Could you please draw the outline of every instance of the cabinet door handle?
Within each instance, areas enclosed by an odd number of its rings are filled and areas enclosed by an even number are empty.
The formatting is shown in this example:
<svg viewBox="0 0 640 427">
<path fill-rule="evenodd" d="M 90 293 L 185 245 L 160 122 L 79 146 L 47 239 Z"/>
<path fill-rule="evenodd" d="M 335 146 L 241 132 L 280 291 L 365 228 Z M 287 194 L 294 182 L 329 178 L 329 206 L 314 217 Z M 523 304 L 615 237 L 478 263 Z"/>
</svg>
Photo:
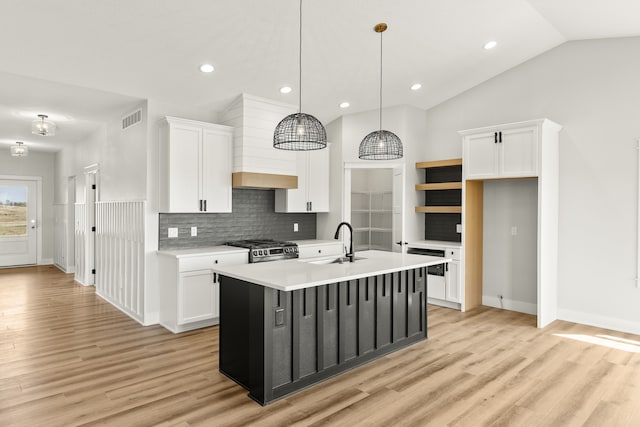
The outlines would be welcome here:
<svg viewBox="0 0 640 427">
<path fill-rule="evenodd" d="M 201 198 L 199 201 L 199 211 L 202 211 L 203 210 L 202 206 L 203 208 L 203 202 Z"/>
<path fill-rule="evenodd" d="M 207 209 L 207 201 L 205 198 L 204 203 L 204 210 L 206 213 Z"/>
<path fill-rule="evenodd" d="M 498 133 L 496 132 L 494 132 L 494 143 L 497 143 L 498 141 Z"/>
<path fill-rule="evenodd" d="M 312 211 L 312 201 L 310 201 L 309 204 L 309 211 Z"/>
<path fill-rule="evenodd" d="M 499 132 L 499 143 L 502 143 L 502 132 Z"/>
</svg>

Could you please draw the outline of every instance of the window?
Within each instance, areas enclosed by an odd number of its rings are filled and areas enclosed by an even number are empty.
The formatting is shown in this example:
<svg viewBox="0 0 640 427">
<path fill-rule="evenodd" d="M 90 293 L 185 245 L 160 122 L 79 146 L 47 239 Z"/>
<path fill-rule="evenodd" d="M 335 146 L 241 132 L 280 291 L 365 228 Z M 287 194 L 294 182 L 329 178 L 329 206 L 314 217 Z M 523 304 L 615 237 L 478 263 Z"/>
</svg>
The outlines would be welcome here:
<svg viewBox="0 0 640 427">
<path fill-rule="evenodd" d="M 27 234 L 27 186 L 17 185 L 0 185 L 0 237 L 11 236 L 23 236 Z"/>
</svg>

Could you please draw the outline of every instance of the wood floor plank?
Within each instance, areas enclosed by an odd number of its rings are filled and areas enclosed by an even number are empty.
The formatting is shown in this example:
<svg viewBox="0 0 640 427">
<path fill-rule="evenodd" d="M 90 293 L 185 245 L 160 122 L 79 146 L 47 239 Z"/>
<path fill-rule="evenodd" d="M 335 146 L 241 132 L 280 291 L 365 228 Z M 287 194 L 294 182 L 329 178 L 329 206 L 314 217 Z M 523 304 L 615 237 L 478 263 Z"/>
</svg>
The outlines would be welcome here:
<svg viewBox="0 0 640 427">
<path fill-rule="evenodd" d="M 0 425 L 5 426 L 154 425 L 166 427 L 271 425 L 424 426 L 570 426 L 575 425 L 640 426 L 640 337 L 557 320 L 545 329 L 535 329 L 535 317 L 483 306 L 466 313 L 428 305 L 428 339 L 263 407 L 251 400 L 244 389 L 218 372 L 218 326 L 211 327 L 176 335 L 159 326 L 143 327 L 97 296 L 93 287 L 80 286 L 69 276 L 50 266 L 0 270 Z"/>
</svg>

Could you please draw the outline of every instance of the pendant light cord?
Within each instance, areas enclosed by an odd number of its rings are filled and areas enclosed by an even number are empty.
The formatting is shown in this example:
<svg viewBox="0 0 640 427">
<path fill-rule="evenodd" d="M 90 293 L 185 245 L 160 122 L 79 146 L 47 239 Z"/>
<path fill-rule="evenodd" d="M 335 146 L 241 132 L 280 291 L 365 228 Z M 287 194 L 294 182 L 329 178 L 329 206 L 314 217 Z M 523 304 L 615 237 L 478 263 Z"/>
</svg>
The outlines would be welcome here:
<svg viewBox="0 0 640 427">
<path fill-rule="evenodd" d="M 298 113 L 301 114 L 302 87 L 302 0 L 300 0 L 299 15 L 299 109 Z"/>
<path fill-rule="evenodd" d="M 383 55 L 382 42 L 382 38 L 383 32 L 380 32 L 380 91 L 379 96 L 380 100 L 379 117 L 379 124 L 380 132 L 382 129 L 382 99 L 383 93 L 382 89 L 383 65 L 382 67 L 383 62 L 382 55 Z"/>
</svg>

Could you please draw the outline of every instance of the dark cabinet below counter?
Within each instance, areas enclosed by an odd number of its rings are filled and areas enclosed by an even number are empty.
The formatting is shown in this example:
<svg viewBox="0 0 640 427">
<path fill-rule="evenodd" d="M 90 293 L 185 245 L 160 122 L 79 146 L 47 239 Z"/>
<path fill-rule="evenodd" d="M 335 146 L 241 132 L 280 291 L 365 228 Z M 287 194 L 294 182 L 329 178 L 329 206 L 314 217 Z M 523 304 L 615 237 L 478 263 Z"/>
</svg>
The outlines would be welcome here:
<svg viewBox="0 0 640 427">
<path fill-rule="evenodd" d="M 263 405 L 387 354 L 427 338 L 426 293 L 427 267 L 422 267 L 286 292 L 221 275 L 220 286 L 220 371 L 247 389 L 250 397 Z"/>
</svg>

